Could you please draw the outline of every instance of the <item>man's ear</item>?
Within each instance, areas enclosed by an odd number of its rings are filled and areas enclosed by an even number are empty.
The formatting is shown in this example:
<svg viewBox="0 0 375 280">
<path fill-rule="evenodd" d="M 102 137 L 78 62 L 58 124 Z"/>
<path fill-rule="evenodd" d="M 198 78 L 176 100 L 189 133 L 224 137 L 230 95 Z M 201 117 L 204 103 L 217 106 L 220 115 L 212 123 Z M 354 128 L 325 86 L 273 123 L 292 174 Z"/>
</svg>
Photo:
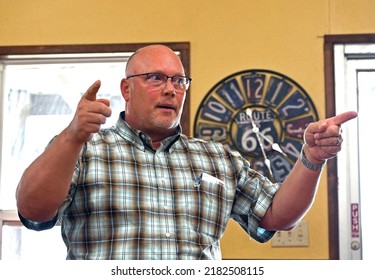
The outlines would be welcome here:
<svg viewBox="0 0 375 280">
<path fill-rule="evenodd" d="M 129 97 L 129 81 L 125 78 L 124 77 L 121 81 L 120 87 L 122 95 L 125 101 L 128 101 Z"/>
</svg>

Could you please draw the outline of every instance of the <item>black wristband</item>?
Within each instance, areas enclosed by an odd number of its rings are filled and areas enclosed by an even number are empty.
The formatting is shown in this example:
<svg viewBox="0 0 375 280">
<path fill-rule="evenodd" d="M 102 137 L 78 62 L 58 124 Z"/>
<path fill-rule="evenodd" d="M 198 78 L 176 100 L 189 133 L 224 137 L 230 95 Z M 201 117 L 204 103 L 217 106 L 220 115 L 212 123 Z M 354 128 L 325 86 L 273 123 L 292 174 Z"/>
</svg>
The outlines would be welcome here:
<svg viewBox="0 0 375 280">
<path fill-rule="evenodd" d="M 324 163 L 318 165 L 314 164 L 309 161 L 308 160 L 305 155 L 304 149 L 303 146 L 300 155 L 301 160 L 305 167 L 306 167 L 311 170 L 316 171 L 321 171 L 323 168 L 326 162 L 325 160 Z"/>
</svg>

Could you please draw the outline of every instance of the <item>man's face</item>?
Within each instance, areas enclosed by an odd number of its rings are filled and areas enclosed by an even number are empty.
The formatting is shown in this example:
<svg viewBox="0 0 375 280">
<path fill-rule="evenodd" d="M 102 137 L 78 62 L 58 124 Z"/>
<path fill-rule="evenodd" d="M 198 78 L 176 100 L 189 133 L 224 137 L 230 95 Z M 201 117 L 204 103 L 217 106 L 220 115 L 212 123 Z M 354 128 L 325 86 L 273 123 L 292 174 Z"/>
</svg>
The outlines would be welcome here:
<svg viewBox="0 0 375 280">
<path fill-rule="evenodd" d="M 182 110 L 186 95 L 185 91 L 177 90 L 173 85 L 170 78 L 159 86 L 156 86 L 149 82 L 146 75 L 144 75 L 122 80 L 121 85 L 122 93 L 126 102 L 126 121 L 132 126 L 150 135 L 151 139 L 162 139 L 174 133 L 176 128 L 180 122 Z M 179 59 L 171 50 L 161 46 L 153 46 L 142 50 L 134 57 L 129 65 L 127 72 L 127 76 L 153 72 L 162 73 L 169 76 L 173 76 L 177 75 L 184 76 L 184 69 Z"/>
</svg>

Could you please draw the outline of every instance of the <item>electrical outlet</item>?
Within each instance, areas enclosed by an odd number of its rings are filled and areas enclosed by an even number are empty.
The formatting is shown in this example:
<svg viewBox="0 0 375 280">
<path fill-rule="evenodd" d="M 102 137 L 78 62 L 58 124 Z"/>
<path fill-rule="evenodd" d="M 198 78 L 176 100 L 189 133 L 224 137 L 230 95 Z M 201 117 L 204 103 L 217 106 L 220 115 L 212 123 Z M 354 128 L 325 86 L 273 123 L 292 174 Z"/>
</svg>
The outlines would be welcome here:
<svg viewBox="0 0 375 280">
<path fill-rule="evenodd" d="M 277 231 L 274 236 L 271 240 L 272 244 L 272 247 L 309 247 L 308 225 L 307 221 L 301 221 L 295 228 L 289 231 Z"/>
</svg>

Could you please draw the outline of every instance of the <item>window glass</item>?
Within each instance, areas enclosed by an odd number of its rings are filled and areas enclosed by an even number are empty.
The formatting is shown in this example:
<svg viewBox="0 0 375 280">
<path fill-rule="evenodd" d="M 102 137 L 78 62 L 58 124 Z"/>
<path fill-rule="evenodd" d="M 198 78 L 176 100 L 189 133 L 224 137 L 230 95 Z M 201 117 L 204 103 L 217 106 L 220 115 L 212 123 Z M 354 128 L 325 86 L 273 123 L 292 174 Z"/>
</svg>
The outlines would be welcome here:
<svg viewBox="0 0 375 280">
<path fill-rule="evenodd" d="M 49 230 L 40 232 L 29 230 L 20 225 L 3 225 L 2 230 L 2 237 L 1 260 L 8 260 L 65 260 L 66 256 L 66 248 L 62 240 L 60 231 L 61 229 L 59 225 Z"/>
<path fill-rule="evenodd" d="M 124 77 L 126 58 L 118 58 L 117 61 L 81 61 L 77 62 L 51 61 L 43 61 L 39 63 L 15 62 L 3 65 L 2 116 L 2 129 L 1 162 L 0 209 L 16 209 L 15 190 L 23 170 L 43 151 L 50 140 L 64 128 L 68 125 L 72 118 L 79 100 L 90 85 L 99 79 L 103 83 L 96 98 L 107 98 L 111 100 L 112 115 L 104 126 L 110 126 L 117 120 L 119 112 L 124 110 L 124 103 L 120 90 L 120 81 Z"/>
</svg>

